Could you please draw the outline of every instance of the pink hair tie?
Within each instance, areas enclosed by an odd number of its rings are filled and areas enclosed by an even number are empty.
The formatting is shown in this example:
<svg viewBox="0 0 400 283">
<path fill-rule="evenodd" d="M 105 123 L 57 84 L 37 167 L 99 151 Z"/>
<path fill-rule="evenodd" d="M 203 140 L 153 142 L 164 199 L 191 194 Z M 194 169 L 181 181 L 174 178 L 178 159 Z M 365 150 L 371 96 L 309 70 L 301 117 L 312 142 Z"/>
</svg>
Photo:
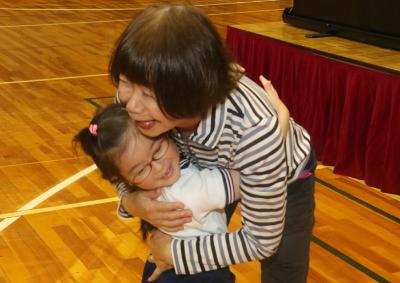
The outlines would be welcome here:
<svg viewBox="0 0 400 283">
<path fill-rule="evenodd" d="M 98 125 L 96 124 L 90 124 L 89 127 L 89 131 L 91 135 L 96 136 L 97 136 L 97 131 Z"/>
</svg>

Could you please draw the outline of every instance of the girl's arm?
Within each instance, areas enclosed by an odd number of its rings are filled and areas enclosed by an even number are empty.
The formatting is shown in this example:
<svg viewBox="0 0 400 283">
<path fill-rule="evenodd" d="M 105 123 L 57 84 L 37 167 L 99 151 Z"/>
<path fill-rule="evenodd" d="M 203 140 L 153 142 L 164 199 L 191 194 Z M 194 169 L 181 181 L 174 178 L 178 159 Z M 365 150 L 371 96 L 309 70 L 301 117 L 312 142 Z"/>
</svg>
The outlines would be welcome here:
<svg viewBox="0 0 400 283">
<path fill-rule="evenodd" d="M 286 138 L 288 132 L 289 126 L 289 122 L 290 114 L 286 106 L 279 97 L 277 92 L 271 83 L 272 82 L 268 80 L 262 75 L 260 75 L 259 78 L 263 86 L 265 91 L 268 93 L 270 100 L 272 103 L 276 111 L 277 111 L 279 123 L 282 131 L 283 137 Z"/>
<path fill-rule="evenodd" d="M 238 171 L 234 170 L 229 170 L 229 172 L 231 176 L 233 184 L 235 196 L 235 201 L 240 199 L 240 173 Z"/>
</svg>

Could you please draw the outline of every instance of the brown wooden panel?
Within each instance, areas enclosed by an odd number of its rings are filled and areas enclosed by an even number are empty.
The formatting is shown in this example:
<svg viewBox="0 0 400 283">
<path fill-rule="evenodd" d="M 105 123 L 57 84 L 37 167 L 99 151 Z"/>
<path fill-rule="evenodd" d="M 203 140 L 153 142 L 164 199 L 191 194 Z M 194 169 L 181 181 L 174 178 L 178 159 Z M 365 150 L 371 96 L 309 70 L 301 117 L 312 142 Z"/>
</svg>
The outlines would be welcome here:
<svg viewBox="0 0 400 283">
<path fill-rule="evenodd" d="M 106 75 L 108 61 L 114 42 L 132 15 L 145 6 L 150 1 L 60 1 L 56 0 L 26 1 L 0 1 L 0 195 L 2 200 L 0 208 L 0 223 L 17 215 L 26 213 L 0 233 L 0 282 L 138 282 L 148 251 L 147 245 L 140 240 L 137 221 L 123 221 L 116 216 L 116 201 L 113 187 L 101 179 L 97 170 L 73 182 L 31 210 L 18 214 L 15 210 L 92 164 L 87 157 L 74 158 L 71 148 L 71 140 L 80 128 L 85 127 L 96 108 L 94 104 L 103 105 L 110 102 L 115 90 Z M 317 202 L 315 236 L 388 280 L 400 281 L 399 250 L 399 224 L 319 184 L 316 193 Z M 192 1 L 207 13 L 224 37 L 227 24 L 256 24 L 280 21 L 282 8 L 290 6 L 290 1 L 210 1 Z M 369 276 L 320 245 L 312 242 L 309 282 L 374 282 Z M 327 168 L 317 172 L 319 178 L 399 218 L 399 203 L 348 178 L 335 175 Z M 259 263 L 253 262 L 232 267 L 239 283 L 260 282 Z M 234 229 L 240 226 L 240 217 L 236 213 L 229 228 Z M 291 39 L 293 35 L 287 31 L 284 38 Z"/>
</svg>

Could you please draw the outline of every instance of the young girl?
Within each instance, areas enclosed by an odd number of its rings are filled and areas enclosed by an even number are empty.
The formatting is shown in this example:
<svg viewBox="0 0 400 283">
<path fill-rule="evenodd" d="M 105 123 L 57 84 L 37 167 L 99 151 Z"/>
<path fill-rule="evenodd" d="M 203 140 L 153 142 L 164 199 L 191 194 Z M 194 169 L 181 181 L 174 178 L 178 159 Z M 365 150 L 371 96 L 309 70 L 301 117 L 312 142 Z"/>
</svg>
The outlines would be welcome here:
<svg viewBox="0 0 400 283">
<path fill-rule="evenodd" d="M 180 160 L 177 148 L 171 139 L 164 135 L 157 138 L 150 138 L 143 135 L 138 130 L 134 122 L 122 106 L 114 104 L 106 107 L 97 112 L 88 127 L 82 129 L 75 137 L 73 142 L 75 147 L 79 145 L 93 160 L 102 174 L 103 178 L 113 183 L 122 180 L 129 185 L 131 190 L 149 190 L 160 189 L 161 194 L 156 200 L 163 201 L 182 201 L 193 213 L 192 222 L 185 225 L 184 230 L 168 234 L 175 238 L 188 239 L 210 234 L 227 232 L 226 217 L 223 208 L 239 197 L 239 176 L 237 172 L 221 169 L 198 169 L 183 158 Z M 226 268 L 219 270 L 200 273 L 196 275 L 176 275 L 173 270 L 164 273 L 157 281 L 166 283 L 181 282 L 234 282 L 234 275 Z M 147 282 L 147 279 L 155 269 L 155 265 L 147 263 L 142 282 Z M 142 221 L 141 228 L 144 238 L 153 227 L 148 223 Z"/>
<path fill-rule="evenodd" d="M 248 78 L 237 73 L 233 63 L 221 39 L 208 18 L 195 7 L 184 5 L 161 5 L 147 8 L 136 16 L 121 35 L 110 62 L 110 74 L 118 89 L 117 101 L 125 105 L 132 119 L 136 121 L 140 131 L 150 137 L 155 137 L 173 129 L 173 137 L 181 152 L 187 154 L 193 163 L 204 168 L 217 166 L 238 170 L 240 174 L 242 228 L 232 233 L 207 235 L 193 239 L 174 239 L 162 234 L 155 234 L 151 242 L 152 251 L 157 262 L 173 265 L 177 274 L 194 274 L 252 260 L 262 260 L 262 282 L 306 282 L 311 234 L 314 218 L 314 177 L 315 161 L 308 133 L 300 126 L 290 119 L 287 139 L 283 138 L 277 115 L 268 95 L 255 83 Z M 191 213 L 185 210 L 173 211 L 162 203 L 152 200 L 137 192 L 129 193 L 121 183 L 117 187 L 124 209 L 131 214 L 147 220 L 156 226 L 168 229 L 178 229 Z M 267 92 L 275 93 L 269 82 L 265 82 Z M 153 278 L 160 274 L 158 270 Z"/>
</svg>

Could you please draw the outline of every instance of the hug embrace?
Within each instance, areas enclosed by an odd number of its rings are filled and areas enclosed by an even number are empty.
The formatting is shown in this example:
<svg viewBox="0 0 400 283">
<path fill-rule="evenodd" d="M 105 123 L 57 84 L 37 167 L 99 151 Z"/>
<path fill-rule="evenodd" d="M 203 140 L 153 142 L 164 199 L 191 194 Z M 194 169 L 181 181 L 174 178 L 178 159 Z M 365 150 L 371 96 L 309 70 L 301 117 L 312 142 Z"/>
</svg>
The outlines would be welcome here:
<svg viewBox="0 0 400 283">
<path fill-rule="evenodd" d="M 147 222 L 150 232 L 151 262 L 146 263 L 142 281 L 167 282 L 234 282 L 234 275 L 228 270 L 230 265 L 257 260 L 261 262 L 262 282 L 306 282 L 311 234 L 314 221 L 314 173 L 316 161 L 308 133 L 291 118 L 270 82 L 261 77 L 264 89 L 244 75 L 232 59 L 217 31 L 206 15 L 191 5 L 160 5 L 149 7 L 138 13 L 128 25 L 118 40 L 109 65 L 110 76 L 118 89 L 116 100 L 115 113 L 123 111 L 123 121 L 113 121 L 126 126 L 114 131 L 115 125 L 109 128 L 107 148 L 103 136 L 107 131 L 101 116 L 94 116 L 90 128 L 83 129 L 76 139 L 94 160 L 106 179 L 114 183 L 121 201 L 118 210 L 119 215 L 126 218 L 134 216 Z M 227 232 L 225 219 L 230 219 L 239 200 L 242 228 L 232 232 Z M 173 159 L 169 152 L 175 151 Z M 112 168 L 110 175 L 105 170 Z M 110 166 L 103 166 L 106 161 Z"/>
</svg>

